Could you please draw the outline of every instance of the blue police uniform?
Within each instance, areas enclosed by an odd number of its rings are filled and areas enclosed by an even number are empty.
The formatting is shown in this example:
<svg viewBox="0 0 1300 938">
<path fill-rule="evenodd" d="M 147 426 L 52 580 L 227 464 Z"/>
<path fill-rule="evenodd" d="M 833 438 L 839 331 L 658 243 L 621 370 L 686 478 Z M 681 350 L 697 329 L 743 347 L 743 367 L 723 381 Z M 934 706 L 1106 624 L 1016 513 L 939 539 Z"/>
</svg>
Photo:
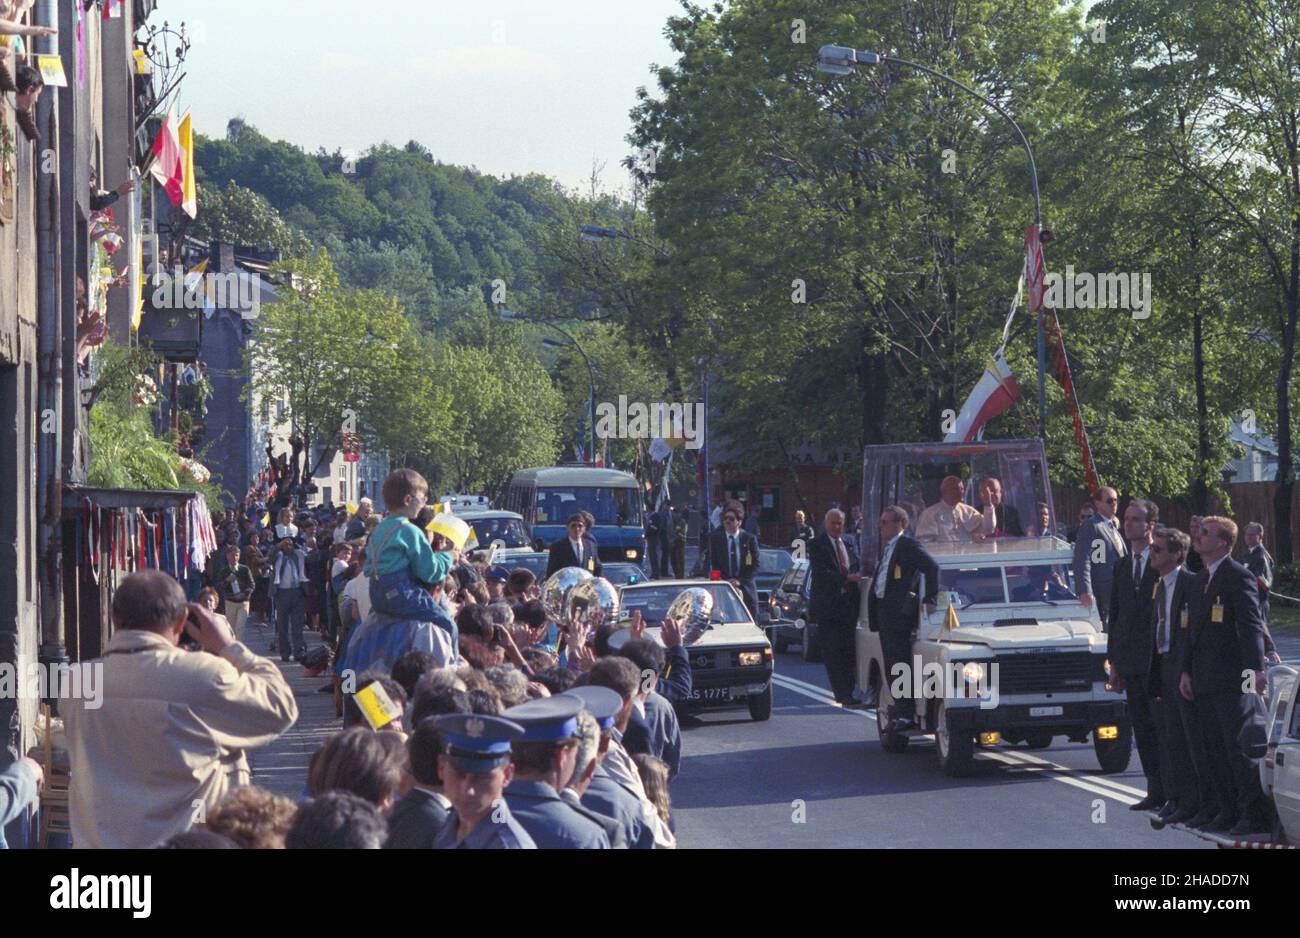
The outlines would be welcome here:
<svg viewBox="0 0 1300 938">
<path fill-rule="evenodd" d="M 511 762 L 511 740 L 521 738 L 524 728 L 508 719 L 476 714 L 450 714 L 436 717 L 435 724 L 444 742 L 444 753 L 459 772 L 485 774 Z M 537 845 L 522 825 L 513 816 L 503 799 L 497 803 L 464 838 L 458 838 L 459 816 L 454 808 L 434 838 L 432 847 L 436 849 L 535 849 Z"/>
<path fill-rule="evenodd" d="M 561 798 L 555 788 L 545 781 L 516 777 L 505 792 L 505 801 L 513 816 L 541 849 L 607 849 L 611 846 L 609 838 L 601 825 Z M 572 696 L 559 695 L 552 698 L 533 700 L 506 710 L 501 717 L 524 727 L 522 742 L 559 742 L 574 738 L 577 732 L 577 715 L 582 708 L 582 701 Z"/>
<path fill-rule="evenodd" d="M 581 799 L 584 806 L 600 815 L 615 819 L 622 828 L 628 847 L 635 849 L 654 849 L 654 831 L 643 822 L 640 798 L 634 792 L 624 787 L 604 770 L 603 765 L 598 765 L 595 773 Z M 595 686 L 584 686 L 571 689 L 566 695 L 577 697 L 596 720 L 603 734 L 613 729 L 616 715 L 622 707 L 622 698 L 610 688 Z"/>
</svg>

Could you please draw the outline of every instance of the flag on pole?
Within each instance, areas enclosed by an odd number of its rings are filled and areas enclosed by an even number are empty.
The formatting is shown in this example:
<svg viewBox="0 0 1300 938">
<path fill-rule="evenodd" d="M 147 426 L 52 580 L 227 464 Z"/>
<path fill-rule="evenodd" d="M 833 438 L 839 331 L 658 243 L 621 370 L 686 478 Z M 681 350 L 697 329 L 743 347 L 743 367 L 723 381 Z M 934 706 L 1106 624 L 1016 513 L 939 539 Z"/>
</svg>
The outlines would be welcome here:
<svg viewBox="0 0 1300 938">
<path fill-rule="evenodd" d="M 173 205 L 180 209 L 184 196 L 184 183 L 185 157 L 181 147 L 174 115 L 169 113 L 164 116 L 162 125 L 152 147 L 148 172 L 164 189 Z"/>
<path fill-rule="evenodd" d="M 956 612 L 956 607 L 950 602 L 946 609 L 943 628 L 947 631 L 955 631 L 959 626 L 959 621 Z"/>
<path fill-rule="evenodd" d="M 182 162 L 181 195 L 180 208 L 192 219 L 197 217 L 197 196 L 194 163 L 194 138 L 191 112 L 187 111 L 180 125 L 178 133 L 179 141 L 183 156 Z"/>
<path fill-rule="evenodd" d="M 999 349 L 991 359 L 984 373 L 964 403 L 951 432 L 946 435 L 944 442 L 970 442 L 981 438 L 986 423 L 1010 409 L 1022 393 L 1014 375 L 1004 357 L 1003 350 Z"/>
<path fill-rule="evenodd" d="M 1025 229 L 1026 256 L 1025 265 L 1025 279 L 1029 291 L 1030 309 L 1044 321 L 1048 344 L 1052 351 L 1054 376 L 1061 388 L 1072 419 L 1075 441 L 1080 450 L 1087 488 L 1094 499 L 1100 485 L 1093 461 L 1089 443 L 1083 423 L 1059 322 L 1055 310 L 1044 306 L 1044 288 L 1045 274 L 1042 243 L 1039 225 L 1032 225 Z"/>
</svg>

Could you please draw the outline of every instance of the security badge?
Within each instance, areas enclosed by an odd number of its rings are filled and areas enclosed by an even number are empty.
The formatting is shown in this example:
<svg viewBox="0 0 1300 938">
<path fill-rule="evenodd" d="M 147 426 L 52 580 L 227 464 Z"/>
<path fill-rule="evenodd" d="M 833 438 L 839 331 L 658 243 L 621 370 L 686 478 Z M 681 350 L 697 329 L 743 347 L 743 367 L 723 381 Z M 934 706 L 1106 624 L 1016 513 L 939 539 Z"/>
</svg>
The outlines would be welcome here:
<svg viewBox="0 0 1300 938">
<path fill-rule="evenodd" d="M 589 557 L 587 561 L 587 570 L 594 572 L 594 568 L 595 562 L 593 557 Z"/>
<path fill-rule="evenodd" d="M 1216 600 L 1211 609 L 1211 622 L 1220 624 L 1224 622 L 1224 607 L 1221 601 Z"/>
<path fill-rule="evenodd" d="M 901 565 L 895 564 L 893 570 L 893 574 L 892 578 L 896 580 L 900 580 L 902 576 L 901 569 Z"/>
<path fill-rule="evenodd" d="M 753 564 L 752 556 L 747 550 L 743 556 L 743 565 L 748 566 Z"/>
</svg>

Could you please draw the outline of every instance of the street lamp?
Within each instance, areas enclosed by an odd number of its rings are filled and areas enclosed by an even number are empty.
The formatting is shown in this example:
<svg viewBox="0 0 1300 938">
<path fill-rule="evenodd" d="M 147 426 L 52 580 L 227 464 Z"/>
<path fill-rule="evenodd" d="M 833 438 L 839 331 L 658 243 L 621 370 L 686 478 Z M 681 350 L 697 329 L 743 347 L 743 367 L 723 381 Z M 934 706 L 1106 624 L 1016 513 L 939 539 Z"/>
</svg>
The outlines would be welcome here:
<svg viewBox="0 0 1300 938">
<path fill-rule="evenodd" d="M 502 320 L 527 322 L 549 327 L 560 333 L 568 340 L 567 344 L 551 339 L 543 339 L 542 344 L 547 347 L 556 348 L 571 347 L 577 350 L 585 362 L 589 376 L 589 411 L 591 447 L 591 459 L 594 463 L 596 456 L 595 388 L 594 381 L 594 369 L 591 359 L 572 334 L 550 321 L 525 317 L 512 310 L 503 309 L 498 313 Z"/>
<path fill-rule="evenodd" d="M 945 81 L 965 91 L 1002 116 L 1013 128 L 1028 157 L 1034 206 L 1035 226 L 1042 236 L 1042 227 L 1040 198 L 1035 159 L 1028 141 L 1020 127 L 1003 107 L 974 89 L 952 77 L 922 64 L 896 57 L 835 45 L 823 45 L 818 52 L 817 71 L 841 76 L 853 73 L 856 65 L 899 65 L 921 71 Z M 1039 308 L 1037 328 L 1037 357 L 1039 392 L 1039 431 L 1041 439 L 1046 440 L 1046 381 L 1046 336 L 1044 316 Z"/>
</svg>

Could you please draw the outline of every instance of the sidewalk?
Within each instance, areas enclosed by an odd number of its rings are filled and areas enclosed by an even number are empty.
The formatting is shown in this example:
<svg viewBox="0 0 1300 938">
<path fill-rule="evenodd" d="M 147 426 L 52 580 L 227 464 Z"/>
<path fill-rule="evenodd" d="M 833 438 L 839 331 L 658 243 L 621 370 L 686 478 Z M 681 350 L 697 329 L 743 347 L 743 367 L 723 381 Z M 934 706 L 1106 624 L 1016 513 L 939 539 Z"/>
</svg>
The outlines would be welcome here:
<svg viewBox="0 0 1300 938">
<path fill-rule="evenodd" d="M 274 626 L 249 624 L 244 628 L 244 639 L 253 652 L 274 659 L 294 691 L 299 710 L 298 720 L 288 731 L 268 745 L 249 752 L 253 784 L 296 801 L 305 797 L 307 771 L 312 755 L 328 738 L 342 729 L 342 720 L 335 717 L 333 694 L 317 693 L 320 687 L 329 683 L 330 670 L 317 677 L 306 677 L 303 667 L 296 662 L 279 662 L 277 653 L 270 650 L 274 641 Z M 309 650 L 323 641 L 317 632 L 304 631 L 304 640 Z"/>
</svg>

